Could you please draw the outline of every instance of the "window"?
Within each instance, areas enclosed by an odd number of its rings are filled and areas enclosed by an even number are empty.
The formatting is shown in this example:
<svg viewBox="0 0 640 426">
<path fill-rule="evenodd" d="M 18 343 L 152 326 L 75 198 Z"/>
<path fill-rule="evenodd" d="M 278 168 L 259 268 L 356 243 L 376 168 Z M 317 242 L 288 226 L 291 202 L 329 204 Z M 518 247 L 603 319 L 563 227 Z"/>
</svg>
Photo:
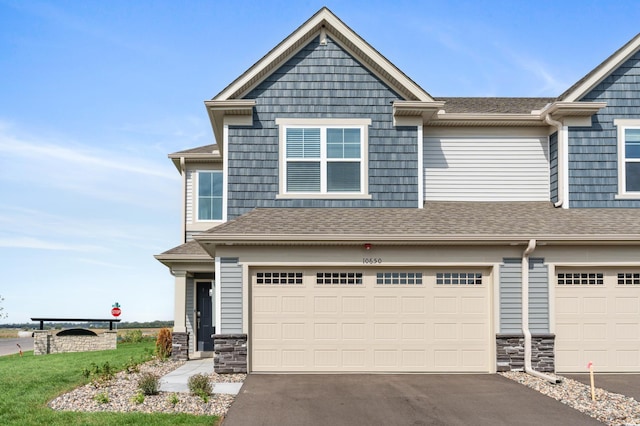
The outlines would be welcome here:
<svg viewBox="0 0 640 426">
<path fill-rule="evenodd" d="M 604 273 L 582 272 L 584 273 L 557 273 L 557 281 L 558 285 L 604 285 Z"/>
<path fill-rule="evenodd" d="M 299 285 L 303 284 L 303 272 L 257 272 L 255 278 L 256 284 L 265 285 Z"/>
<path fill-rule="evenodd" d="M 482 285 L 482 273 L 468 272 L 446 272 L 444 273 L 436 273 L 436 285 Z"/>
<path fill-rule="evenodd" d="M 617 281 L 618 285 L 640 285 L 640 273 L 635 272 L 631 273 L 626 272 L 628 273 L 618 273 L 617 276 Z"/>
<path fill-rule="evenodd" d="M 280 126 L 281 156 L 281 173 L 280 196 L 287 198 L 316 198 L 320 197 L 333 198 L 358 198 L 367 197 L 367 140 L 369 120 L 355 119 L 333 119 L 329 120 L 297 119 L 279 119 L 275 122 Z"/>
<path fill-rule="evenodd" d="M 613 122 L 618 128 L 618 182 L 619 186 L 618 191 L 618 197 L 623 199 L 626 195 L 629 198 L 640 198 L 640 120 L 628 119 L 617 119 Z"/>
<path fill-rule="evenodd" d="M 316 275 L 316 284 L 323 285 L 363 285 L 363 274 L 358 272 L 318 272 Z"/>
<path fill-rule="evenodd" d="M 223 184 L 222 180 L 223 174 L 219 171 L 198 171 L 198 220 L 204 221 L 215 220 L 222 220 L 223 208 Z"/>
<path fill-rule="evenodd" d="M 383 272 L 376 274 L 376 284 L 381 285 L 422 285 L 422 272 Z"/>
</svg>

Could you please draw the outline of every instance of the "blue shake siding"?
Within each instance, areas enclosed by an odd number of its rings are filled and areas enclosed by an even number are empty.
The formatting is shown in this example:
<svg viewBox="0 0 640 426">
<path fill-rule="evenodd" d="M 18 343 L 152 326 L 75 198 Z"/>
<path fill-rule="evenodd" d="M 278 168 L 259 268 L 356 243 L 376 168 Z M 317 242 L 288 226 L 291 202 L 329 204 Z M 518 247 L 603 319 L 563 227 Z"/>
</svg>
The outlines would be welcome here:
<svg viewBox="0 0 640 426">
<path fill-rule="evenodd" d="M 617 127 L 612 123 L 617 118 L 640 119 L 640 53 L 636 53 L 628 60 L 606 78 L 581 100 L 588 102 L 606 102 L 608 106 L 592 117 L 592 126 L 588 128 L 569 128 L 569 187 L 571 207 L 640 207 L 640 200 L 616 200 L 615 196 L 618 192 Z"/>
<path fill-rule="evenodd" d="M 418 194 L 417 157 L 417 132 L 415 127 L 394 127 L 392 121 L 392 102 L 401 98 L 329 38 L 327 45 L 320 45 L 317 37 L 245 97 L 256 100 L 253 127 L 230 127 L 229 132 L 228 157 L 228 218 L 232 219 L 257 207 L 417 207 Z M 292 199 L 276 200 L 279 189 L 279 153 L 278 128 L 275 123 L 275 118 L 366 118 L 372 121 L 369 131 L 368 152 L 369 200 Z"/>
</svg>

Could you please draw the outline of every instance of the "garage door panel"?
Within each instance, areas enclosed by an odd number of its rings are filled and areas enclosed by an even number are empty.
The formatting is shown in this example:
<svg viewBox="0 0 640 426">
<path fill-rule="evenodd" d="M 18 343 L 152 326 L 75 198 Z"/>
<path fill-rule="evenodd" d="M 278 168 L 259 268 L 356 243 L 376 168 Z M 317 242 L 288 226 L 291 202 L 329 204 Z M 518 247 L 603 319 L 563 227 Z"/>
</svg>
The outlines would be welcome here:
<svg viewBox="0 0 640 426">
<path fill-rule="evenodd" d="M 640 338 L 640 325 L 636 322 L 630 323 L 615 323 L 615 337 L 617 341 L 624 342 L 626 341 L 631 342 L 637 342 Z"/>
<path fill-rule="evenodd" d="M 344 296 L 341 298 L 342 306 L 342 314 L 362 314 L 366 312 L 366 297 L 362 296 Z"/>
<path fill-rule="evenodd" d="M 630 314 L 634 315 L 640 313 L 640 305 L 638 297 L 615 297 L 615 309 L 616 313 L 621 314 Z"/>
<path fill-rule="evenodd" d="M 283 296 L 281 300 L 282 300 L 281 308 L 281 312 L 285 314 L 296 313 L 305 313 L 309 310 L 306 305 L 306 296 Z"/>
<path fill-rule="evenodd" d="M 595 370 L 599 372 L 640 372 L 640 303 L 640 285 L 635 284 L 631 285 L 620 276 L 624 273 L 613 268 L 609 269 L 603 267 L 601 271 L 579 273 L 572 271 L 566 274 L 567 279 L 572 278 L 571 285 L 562 285 L 556 282 L 556 370 L 560 372 L 585 372 L 589 362 L 593 362 Z M 598 275 L 598 282 L 587 285 L 584 279 L 586 273 Z M 558 275 L 564 274 L 563 270 Z"/>
<path fill-rule="evenodd" d="M 316 285 L 314 272 L 305 274 L 304 284 L 294 286 L 252 285 L 251 350 L 250 364 L 252 371 L 276 372 L 280 371 L 303 372 L 375 371 L 396 372 L 489 372 L 492 364 L 490 359 L 492 340 L 490 322 L 489 287 L 465 285 L 436 286 L 434 276 L 424 272 L 407 274 L 403 277 L 391 275 L 390 280 L 377 278 L 374 271 L 363 275 L 363 281 L 357 285 Z"/>
<path fill-rule="evenodd" d="M 433 312 L 440 314 L 457 314 L 458 309 L 457 304 L 458 306 L 458 299 L 455 297 L 446 297 L 438 296 L 434 298 L 433 308 Z"/>
</svg>

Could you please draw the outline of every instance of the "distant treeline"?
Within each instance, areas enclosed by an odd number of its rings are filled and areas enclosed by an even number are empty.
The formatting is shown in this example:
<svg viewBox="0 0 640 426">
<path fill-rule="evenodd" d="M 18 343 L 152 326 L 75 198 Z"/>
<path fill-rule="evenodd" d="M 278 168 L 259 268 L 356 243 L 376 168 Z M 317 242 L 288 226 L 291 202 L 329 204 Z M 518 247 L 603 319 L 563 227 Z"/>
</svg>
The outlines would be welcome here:
<svg viewBox="0 0 640 426">
<path fill-rule="evenodd" d="M 172 328 L 175 322 L 171 321 L 157 321 L 145 322 L 126 322 L 114 323 L 114 327 L 121 329 L 154 328 Z M 108 328 L 110 323 L 106 322 L 76 323 L 58 322 L 44 322 L 44 328 L 49 329 L 84 328 Z M 0 328 L 10 328 L 31 329 L 35 329 L 39 328 L 39 322 L 30 322 L 28 323 L 0 324 Z"/>
</svg>

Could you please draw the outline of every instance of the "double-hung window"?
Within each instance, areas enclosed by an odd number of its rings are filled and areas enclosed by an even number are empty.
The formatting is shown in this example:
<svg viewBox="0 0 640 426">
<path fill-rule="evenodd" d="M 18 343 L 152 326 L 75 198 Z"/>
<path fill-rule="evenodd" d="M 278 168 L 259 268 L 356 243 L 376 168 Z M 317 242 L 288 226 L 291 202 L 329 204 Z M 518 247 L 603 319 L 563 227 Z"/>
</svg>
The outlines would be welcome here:
<svg viewBox="0 0 640 426">
<path fill-rule="evenodd" d="M 367 196 L 367 140 L 369 120 L 335 119 L 331 120 L 297 119 L 279 120 L 281 148 L 281 196 L 293 198 L 300 197 L 313 197 L 338 198 Z"/>
<path fill-rule="evenodd" d="M 640 198 L 640 120 L 634 119 L 617 119 L 613 122 L 618 128 L 618 185 L 618 198 Z"/>
<path fill-rule="evenodd" d="M 223 206 L 223 175 L 221 171 L 198 171 L 197 190 L 198 195 L 197 199 L 198 207 L 198 221 L 209 221 L 222 220 Z"/>
</svg>

